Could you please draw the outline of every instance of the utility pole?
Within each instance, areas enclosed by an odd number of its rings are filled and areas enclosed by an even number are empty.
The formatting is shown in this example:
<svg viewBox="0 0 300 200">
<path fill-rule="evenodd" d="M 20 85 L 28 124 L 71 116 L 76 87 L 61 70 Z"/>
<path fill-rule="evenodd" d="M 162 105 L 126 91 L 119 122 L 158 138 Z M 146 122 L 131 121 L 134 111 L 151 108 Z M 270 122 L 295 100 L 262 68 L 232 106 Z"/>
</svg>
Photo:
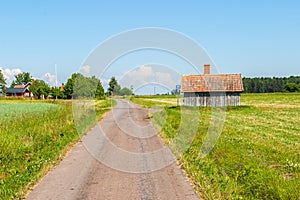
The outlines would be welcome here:
<svg viewBox="0 0 300 200">
<path fill-rule="evenodd" d="M 56 88 L 58 87 L 57 74 L 57 65 L 55 63 L 55 72 L 56 80 L 55 84 Z M 56 95 L 56 101 L 57 99 L 57 93 Z"/>
<path fill-rule="evenodd" d="M 179 98 L 181 87 L 181 85 L 176 85 L 177 101 L 177 106 L 179 106 Z"/>
</svg>

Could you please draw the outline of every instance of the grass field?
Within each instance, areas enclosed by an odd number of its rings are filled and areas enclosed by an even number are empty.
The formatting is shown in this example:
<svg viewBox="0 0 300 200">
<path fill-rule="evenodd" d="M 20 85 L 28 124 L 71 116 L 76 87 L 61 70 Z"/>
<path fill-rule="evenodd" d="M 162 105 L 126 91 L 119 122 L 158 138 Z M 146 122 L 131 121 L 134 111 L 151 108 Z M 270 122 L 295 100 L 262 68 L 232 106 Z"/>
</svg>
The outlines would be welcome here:
<svg viewBox="0 0 300 200">
<path fill-rule="evenodd" d="M 70 146 L 78 141 L 80 137 L 79 135 L 87 131 L 96 121 L 95 116 L 93 120 L 83 117 L 80 131 L 82 133 L 78 134 L 74 123 L 72 111 L 72 101 L 57 101 L 53 102 L 47 101 L 1 100 L 0 103 L 0 167 L 0 199 L 15 199 L 23 197 L 30 188 L 55 165 L 61 160 L 63 156 L 68 150 Z M 111 109 L 112 104 L 111 100 L 97 101 L 95 108 L 97 120 L 106 112 Z"/>
<path fill-rule="evenodd" d="M 195 128 L 197 133 L 188 149 L 179 158 L 180 165 L 186 172 L 194 184 L 196 189 L 203 199 L 300 199 L 300 105 L 300 94 L 242 94 L 242 106 L 238 107 L 230 107 L 226 108 L 226 119 L 222 133 L 214 148 L 209 155 L 203 158 L 199 157 L 200 149 L 210 124 L 211 117 L 213 113 L 211 108 L 192 108 L 200 112 L 199 119 L 193 121 L 195 122 L 200 121 Z M 153 120 L 166 144 L 174 138 L 177 132 L 186 131 L 192 127 L 193 122 L 186 126 L 181 124 L 181 116 L 185 109 L 176 106 L 176 99 L 164 98 L 139 97 L 141 98 L 132 98 L 132 101 L 148 108 L 160 105 L 164 106 L 164 110 L 154 113 Z"/>
</svg>

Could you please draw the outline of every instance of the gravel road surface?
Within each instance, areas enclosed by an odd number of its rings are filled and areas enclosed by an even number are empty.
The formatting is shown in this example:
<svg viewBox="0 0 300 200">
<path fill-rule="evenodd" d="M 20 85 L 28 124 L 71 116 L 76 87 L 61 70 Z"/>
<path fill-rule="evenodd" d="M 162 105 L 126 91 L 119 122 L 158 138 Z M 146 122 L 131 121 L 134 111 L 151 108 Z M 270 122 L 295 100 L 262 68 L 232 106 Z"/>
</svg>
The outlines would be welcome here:
<svg viewBox="0 0 300 200">
<path fill-rule="evenodd" d="M 148 116 L 150 110 L 141 108 L 134 104 L 125 100 L 118 100 L 117 105 L 106 115 L 104 119 L 100 122 L 79 142 L 59 165 L 46 176 L 42 180 L 29 194 L 26 199 L 31 200 L 62 199 L 107 199 L 116 200 L 120 199 L 124 200 L 139 199 L 143 200 L 162 199 L 170 200 L 179 199 L 199 199 L 188 180 L 176 164 L 174 157 L 164 145 L 154 129 Z"/>
</svg>

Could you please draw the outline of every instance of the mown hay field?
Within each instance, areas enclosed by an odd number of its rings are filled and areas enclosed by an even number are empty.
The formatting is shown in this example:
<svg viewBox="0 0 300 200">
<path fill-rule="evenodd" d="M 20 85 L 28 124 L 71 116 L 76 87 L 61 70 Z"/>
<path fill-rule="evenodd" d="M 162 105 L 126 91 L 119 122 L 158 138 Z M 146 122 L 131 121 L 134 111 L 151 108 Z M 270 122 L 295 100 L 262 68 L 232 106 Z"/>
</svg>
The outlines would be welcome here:
<svg viewBox="0 0 300 200">
<path fill-rule="evenodd" d="M 291 94 L 279 93 L 277 94 L 242 94 L 241 101 L 243 106 L 237 107 L 226 107 L 226 116 L 222 132 L 213 149 L 206 157 L 202 158 L 199 156 L 202 144 L 207 133 L 208 128 L 211 126 L 211 120 L 214 110 L 210 108 L 188 108 L 195 110 L 192 112 L 199 112 L 199 119 L 190 120 L 188 126 L 181 125 L 183 112 L 186 112 L 184 107 L 176 107 L 176 100 L 154 98 L 148 97 L 132 98 L 132 101 L 148 108 L 162 106 L 162 110 L 153 114 L 153 122 L 158 129 L 161 136 L 167 144 L 175 137 L 178 132 L 190 131 L 193 126 L 197 133 L 189 147 L 178 159 L 180 165 L 185 171 L 193 183 L 197 191 L 203 199 L 300 199 L 300 93 Z"/>
</svg>

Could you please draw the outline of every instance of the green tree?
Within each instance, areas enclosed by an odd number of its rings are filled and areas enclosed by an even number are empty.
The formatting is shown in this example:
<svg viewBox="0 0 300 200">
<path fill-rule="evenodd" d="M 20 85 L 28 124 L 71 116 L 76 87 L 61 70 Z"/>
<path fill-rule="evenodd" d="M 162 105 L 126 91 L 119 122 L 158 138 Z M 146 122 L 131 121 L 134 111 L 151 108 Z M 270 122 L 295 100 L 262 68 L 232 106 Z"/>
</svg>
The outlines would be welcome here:
<svg viewBox="0 0 300 200">
<path fill-rule="evenodd" d="M 112 77 L 109 83 L 108 94 L 109 95 L 119 95 L 120 90 L 121 88 L 116 79 L 114 78 L 116 77 Z"/>
<path fill-rule="evenodd" d="M 97 86 L 95 94 L 95 98 L 98 99 L 105 99 L 105 95 L 103 86 L 102 85 L 100 80 L 98 80 Z"/>
<path fill-rule="evenodd" d="M 14 88 L 16 84 L 14 80 L 11 82 L 10 88 Z"/>
<path fill-rule="evenodd" d="M 86 77 L 79 73 L 76 76 L 76 77 L 73 88 L 73 98 L 94 98 L 97 84 L 97 80 L 94 76 L 90 78 Z"/>
<path fill-rule="evenodd" d="M 243 82 L 244 90 L 245 93 L 261 93 L 280 92 L 294 90 L 295 90 L 296 87 L 292 85 L 288 85 L 292 83 L 295 84 L 300 84 L 300 76 L 289 76 L 291 77 L 286 77 L 280 78 L 276 77 L 270 78 L 271 77 L 264 78 L 266 77 L 256 78 L 243 78 Z"/>
<path fill-rule="evenodd" d="M 63 91 L 60 90 L 60 87 L 52 87 L 50 92 L 53 97 L 56 98 L 63 99 L 64 98 L 64 94 Z"/>
<path fill-rule="evenodd" d="M 32 81 L 32 77 L 29 72 L 25 72 L 15 75 L 15 79 L 12 83 L 13 86 L 13 84 L 16 85 L 24 84 L 24 85 Z"/>
<path fill-rule="evenodd" d="M 3 93 L 5 94 L 6 92 L 6 79 L 5 79 L 3 74 L 1 70 L 0 71 L 0 94 Z"/>
<path fill-rule="evenodd" d="M 75 83 L 76 78 L 78 75 L 78 73 L 74 73 L 74 75 L 73 73 L 69 79 L 68 79 L 66 84 L 65 85 L 64 90 L 64 94 L 67 99 L 71 99 L 73 95 L 73 91 Z"/>
<path fill-rule="evenodd" d="M 67 99 L 73 98 L 77 99 L 78 98 L 90 98 L 105 99 L 105 96 L 103 87 L 100 80 L 98 79 L 94 76 L 90 77 L 86 77 L 79 73 L 74 73 L 68 80 L 64 88 L 64 94 Z"/>
<path fill-rule="evenodd" d="M 133 94 L 133 91 L 130 89 L 126 87 L 125 87 L 121 89 L 119 93 L 121 96 L 129 96 Z"/>
<path fill-rule="evenodd" d="M 284 91 L 289 92 L 300 92 L 300 84 L 292 83 L 287 83 L 284 88 Z"/>
<path fill-rule="evenodd" d="M 39 100 L 43 94 L 45 98 L 47 98 L 50 92 L 50 88 L 48 84 L 47 84 L 42 80 L 35 80 L 30 87 L 31 88 L 29 88 L 32 93 L 38 97 Z"/>
</svg>

